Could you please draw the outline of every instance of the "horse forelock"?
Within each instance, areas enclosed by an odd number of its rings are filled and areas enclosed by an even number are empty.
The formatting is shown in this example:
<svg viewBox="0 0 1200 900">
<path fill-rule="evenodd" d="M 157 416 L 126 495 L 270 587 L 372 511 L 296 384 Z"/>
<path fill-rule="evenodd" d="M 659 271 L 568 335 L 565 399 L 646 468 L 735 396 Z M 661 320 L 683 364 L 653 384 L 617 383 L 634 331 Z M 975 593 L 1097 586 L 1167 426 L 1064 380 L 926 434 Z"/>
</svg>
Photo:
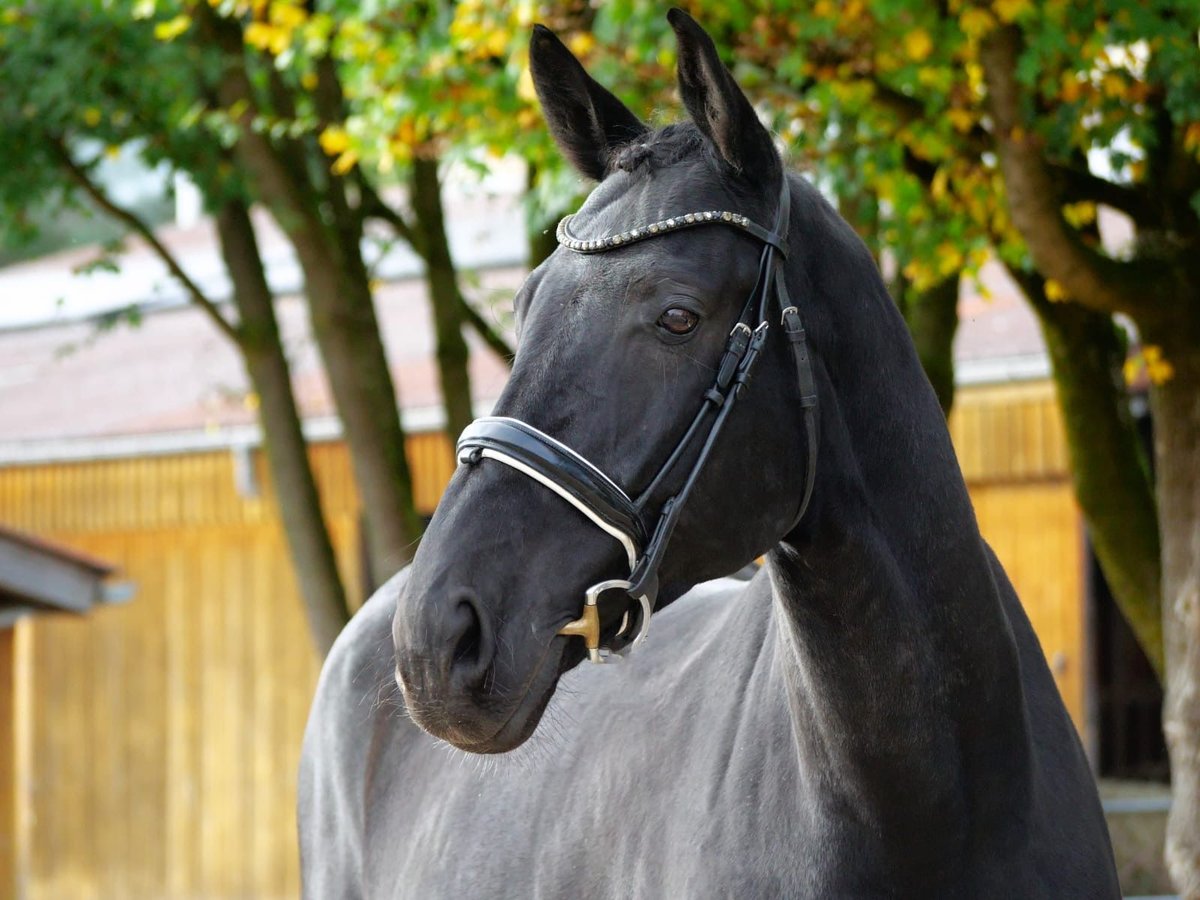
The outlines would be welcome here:
<svg viewBox="0 0 1200 900">
<path fill-rule="evenodd" d="M 649 133 L 634 141 L 615 148 L 609 159 L 609 171 L 622 170 L 633 174 L 642 171 L 652 173 L 672 165 L 696 153 L 705 151 L 706 142 L 700 131 L 692 122 L 670 124 Z M 710 147 L 706 152 L 715 159 Z"/>
<path fill-rule="evenodd" d="M 718 154 L 712 144 L 691 121 L 667 125 L 613 150 L 605 179 L 598 184 L 572 218 L 571 233 L 582 239 L 595 239 L 675 215 L 711 209 L 731 210 L 770 228 L 773 223 L 778 193 L 778 181 L 735 172 Z"/>
</svg>

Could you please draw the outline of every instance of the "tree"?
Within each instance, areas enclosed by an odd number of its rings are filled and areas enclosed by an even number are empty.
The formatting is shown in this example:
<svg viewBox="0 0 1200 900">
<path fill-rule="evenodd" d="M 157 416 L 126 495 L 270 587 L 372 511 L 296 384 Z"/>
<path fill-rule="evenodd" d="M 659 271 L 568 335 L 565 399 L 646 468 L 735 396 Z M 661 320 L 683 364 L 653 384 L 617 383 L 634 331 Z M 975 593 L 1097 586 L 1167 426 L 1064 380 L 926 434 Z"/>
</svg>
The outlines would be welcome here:
<svg viewBox="0 0 1200 900">
<path fill-rule="evenodd" d="M 270 38 L 255 39 L 254 24 L 281 30 L 299 28 L 308 18 L 303 6 L 292 3 L 267 4 L 265 13 L 275 20 L 270 24 L 247 20 L 254 12 L 235 7 L 230 18 L 203 2 L 189 8 L 196 21 L 191 44 L 213 68 L 216 106 L 206 105 L 204 111 L 229 133 L 234 154 L 261 202 L 269 209 L 293 245 L 304 276 L 311 321 L 342 424 L 364 510 L 371 581 L 380 582 L 408 562 L 422 526 L 415 508 L 396 391 L 390 374 L 374 308 L 369 273 L 362 254 L 364 212 L 356 202 L 359 184 L 352 172 L 330 167 L 312 132 L 295 127 L 295 123 L 340 121 L 343 113 L 343 91 L 333 61 L 323 54 L 316 60 L 310 89 L 298 88 L 270 59 Z M 268 50 L 255 49 L 265 40 Z"/>
<path fill-rule="evenodd" d="M 245 198 L 217 141 L 196 141 L 176 120 L 197 85 L 190 80 L 191 64 L 174 49 L 154 39 L 149 29 L 107 14 L 98 4 L 56 4 L 51 7 L 5 15 L 0 36 L 0 62 L 9 78 L 0 105 L 0 126 L 6 136 L 0 170 L 0 199 L 11 221 L 19 222 L 24 211 L 55 192 L 67 203 L 83 200 L 146 242 L 192 301 L 239 350 L 258 401 L 266 451 L 292 562 L 296 570 L 314 643 L 324 654 L 350 614 L 321 511 L 269 290 Z M 85 148 L 127 144 L 140 141 L 142 155 L 151 163 L 167 159 L 206 187 L 210 203 L 216 207 L 215 223 L 232 285 L 232 312 L 206 295 L 139 216 L 115 202 L 96 178 L 93 169 L 102 152 Z"/>
<path fill-rule="evenodd" d="M 1022 14 L 988 28 L 979 46 L 988 106 L 1011 216 L 1040 272 L 1074 303 L 1104 315 L 1125 314 L 1135 321 L 1142 339 L 1166 360 L 1151 371 L 1159 532 L 1161 536 L 1165 683 L 1164 729 L 1172 764 L 1174 803 L 1169 817 L 1166 862 L 1177 888 L 1186 896 L 1200 894 L 1200 627 L 1200 266 L 1200 54 L 1196 42 L 1200 11 L 1111 2 L 1103 17 L 1085 22 L 1067 15 L 1062 21 Z M 1089 150 L 1098 139 L 1113 143 L 1122 135 L 1130 148 L 1113 161 L 1129 172 L 1125 184 L 1102 183 L 1092 189 L 1135 217 L 1139 241 L 1131 258 L 1114 258 L 1088 242 L 1063 212 L 1069 186 L 1058 174 L 1076 153 Z M 1086 110 L 1095 113 L 1095 126 L 1065 127 L 1064 119 Z M 1063 38 L 1080 31 L 1086 40 L 1077 48 Z M 1064 97 L 1063 84 L 1077 85 Z"/>
</svg>

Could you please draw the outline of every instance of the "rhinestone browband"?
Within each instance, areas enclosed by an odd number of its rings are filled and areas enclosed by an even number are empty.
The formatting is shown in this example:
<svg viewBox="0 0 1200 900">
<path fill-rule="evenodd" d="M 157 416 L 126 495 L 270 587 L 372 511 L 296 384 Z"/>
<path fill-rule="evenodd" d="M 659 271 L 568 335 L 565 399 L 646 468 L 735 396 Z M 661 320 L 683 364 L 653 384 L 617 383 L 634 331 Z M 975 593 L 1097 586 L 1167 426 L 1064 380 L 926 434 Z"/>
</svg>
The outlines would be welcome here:
<svg viewBox="0 0 1200 900">
<path fill-rule="evenodd" d="M 698 225 L 717 224 L 734 226 L 745 230 L 760 240 L 775 246 L 782 253 L 785 249 L 777 235 L 758 225 L 745 216 L 727 211 L 712 210 L 684 214 L 634 228 L 621 233 L 590 240 L 578 239 L 570 233 L 569 224 L 575 215 L 568 215 L 559 222 L 556 232 L 557 241 L 566 248 L 579 253 L 593 253 L 606 251 L 614 248 Z"/>
</svg>

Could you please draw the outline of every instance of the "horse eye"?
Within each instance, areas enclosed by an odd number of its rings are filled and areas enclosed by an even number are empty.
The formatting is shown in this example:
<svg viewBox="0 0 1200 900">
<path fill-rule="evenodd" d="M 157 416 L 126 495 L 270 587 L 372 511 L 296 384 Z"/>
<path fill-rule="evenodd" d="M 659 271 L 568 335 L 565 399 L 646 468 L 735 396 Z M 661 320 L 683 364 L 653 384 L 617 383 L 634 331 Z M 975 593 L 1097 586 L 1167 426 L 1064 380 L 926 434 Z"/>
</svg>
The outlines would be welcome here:
<svg viewBox="0 0 1200 900">
<path fill-rule="evenodd" d="M 699 321 L 699 316 L 687 309 L 677 307 L 673 307 L 666 310 L 657 320 L 657 324 L 669 332 L 676 335 L 683 335 L 692 331 L 697 325 Z"/>
</svg>

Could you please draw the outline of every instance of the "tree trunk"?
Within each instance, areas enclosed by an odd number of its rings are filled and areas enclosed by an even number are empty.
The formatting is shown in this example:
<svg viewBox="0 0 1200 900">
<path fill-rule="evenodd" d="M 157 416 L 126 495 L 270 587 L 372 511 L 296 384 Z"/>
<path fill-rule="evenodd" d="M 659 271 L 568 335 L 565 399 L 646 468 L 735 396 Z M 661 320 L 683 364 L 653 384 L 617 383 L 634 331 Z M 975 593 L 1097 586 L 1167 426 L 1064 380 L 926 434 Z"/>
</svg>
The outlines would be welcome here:
<svg viewBox="0 0 1200 900">
<path fill-rule="evenodd" d="M 959 275 L 956 273 L 922 292 L 906 291 L 905 296 L 898 298 L 900 307 L 913 339 L 922 366 L 933 387 L 944 414 L 948 417 L 953 403 L 955 387 L 954 376 L 953 343 L 958 324 Z"/>
<path fill-rule="evenodd" d="M 1126 345 L 1111 316 L 1070 303 L 1051 303 L 1045 296 L 1043 279 L 1035 274 L 1014 272 L 1040 321 L 1051 360 L 1066 435 L 1076 496 L 1087 520 L 1093 547 L 1117 604 L 1161 682 L 1163 678 L 1160 542 L 1153 483 L 1128 406 L 1123 373 Z"/>
<path fill-rule="evenodd" d="M 1181 310 L 1166 327 L 1143 326 L 1142 333 L 1147 342 L 1158 344 L 1174 370 L 1173 376 L 1154 391 L 1155 457 L 1160 530 L 1162 537 L 1163 621 L 1166 676 L 1164 730 L 1172 767 L 1173 801 L 1167 829 L 1166 863 L 1175 886 L 1183 897 L 1200 897 L 1200 314 L 1193 312 L 1189 323 L 1178 321 L 1187 318 L 1187 310 Z"/>
<path fill-rule="evenodd" d="M 313 329 L 343 428 L 365 516 L 369 570 L 366 582 L 379 584 L 409 561 L 423 526 L 414 506 L 411 480 L 396 393 L 387 364 L 361 248 L 362 217 L 346 203 L 346 180 L 329 173 L 329 161 L 314 143 L 277 142 L 262 131 L 257 121 L 259 97 L 246 66 L 244 38 L 240 27 L 201 4 L 195 8 L 199 33 L 223 51 L 224 67 L 217 85 L 218 100 L 226 110 L 237 110 L 236 121 L 240 129 L 235 150 L 258 196 L 263 200 L 294 247 L 304 275 Z"/>
<path fill-rule="evenodd" d="M 350 615 L 329 534 L 324 521 L 279 334 L 272 295 L 266 281 L 256 239 L 246 207 L 239 199 L 225 202 L 215 217 L 223 254 L 233 285 L 233 295 L 239 318 L 240 347 L 253 388 L 259 397 L 259 416 L 263 431 L 265 450 L 292 563 L 305 606 L 311 636 L 320 655 L 325 656 Z"/>
<path fill-rule="evenodd" d="M 313 327 L 343 426 L 365 515 L 371 583 L 380 584 L 410 561 L 423 527 L 414 507 L 411 477 L 397 397 L 388 367 L 366 271 L 356 241 L 353 249 L 330 241 L 328 232 L 313 223 L 289 231 L 303 269 Z"/>
<path fill-rule="evenodd" d="M 436 355 L 448 436 L 455 440 L 474 418 L 468 368 L 469 350 L 463 334 L 465 299 L 461 296 L 447 238 L 437 159 L 419 158 L 413 160 L 410 182 L 418 249 L 424 259 L 436 337 Z"/>
</svg>

